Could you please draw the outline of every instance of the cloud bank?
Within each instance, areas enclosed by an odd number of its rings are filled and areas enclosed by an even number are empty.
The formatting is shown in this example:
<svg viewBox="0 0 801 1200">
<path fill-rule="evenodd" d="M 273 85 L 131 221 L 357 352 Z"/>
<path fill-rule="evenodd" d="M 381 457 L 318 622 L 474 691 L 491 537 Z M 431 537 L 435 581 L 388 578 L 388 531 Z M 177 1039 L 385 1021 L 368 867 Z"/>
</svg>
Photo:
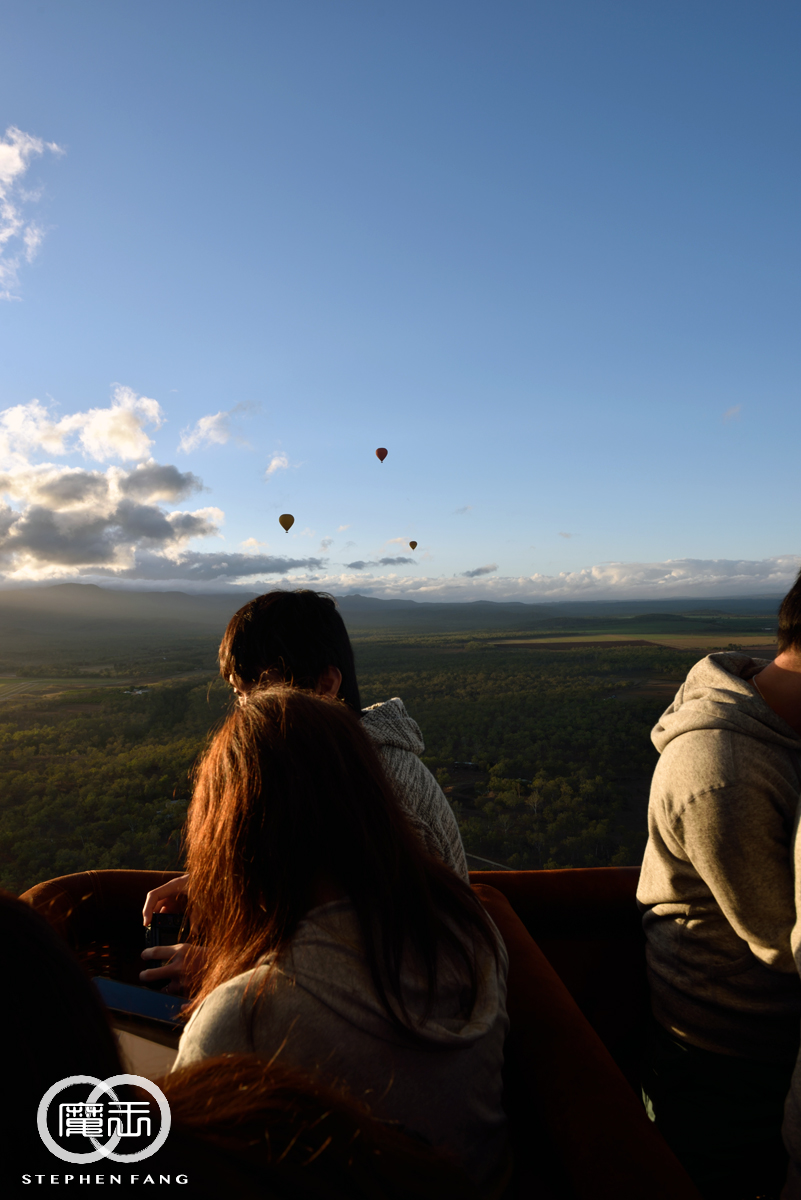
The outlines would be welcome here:
<svg viewBox="0 0 801 1200">
<path fill-rule="evenodd" d="M 179 586 L 197 590 L 225 589 L 232 584 L 260 590 L 281 581 L 287 586 L 309 586 L 342 595 L 354 591 L 378 597 L 441 601 L 499 600 L 536 601 L 775 595 L 786 593 L 801 567 L 801 557 L 792 554 L 759 560 L 685 559 L 646 563 L 604 563 L 554 575 L 502 576 L 494 562 L 447 576 L 402 575 L 393 568 L 416 565 L 417 559 L 401 555 L 354 561 L 333 572 L 327 556 L 334 542 L 324 536 L 317 555 L 290 556 L 265 553 L 256 538 L 246 539 L 238 552 L 203 551 L 190 544 L 196 539 L 219 538 L 225 514 L 217 507 L 175 508 L 205 489 L 198 475 L 154 460 L 152 434 L 166 419 L 158 402 L 118 383 L 108 404 L 59 417 L 54 405 L 35 400 L 0 411 L 0 584 L 80 579 L 159 587 Z M 228 438 L 222 412 L 195 424 L 208 440 Z M 52 461 L 69 455 L 71 462 Z M 316 536 L 310 528 L 301 535 Z"/>
<path fill-rule="evenodd" d="M 0 561 L 0 570 L 7 580 L 32 580 L 79 576 L 87 571 L 125 573 L 136 569 L 138 555 L 161 557 L 176 569 L 191 539 L 217 536 L 225 515 L 216 506 L 166 512 L 164 504 L 173 505 L 204 489 L 202 482 L 194 473 L 158 463 L 149 456 L 153 443 L 146 429 L 159 427 L 165 419 L 158 403 L 122 385 L 114 385 L 110 405 L 58 417 L 51 407 L 36 400 L 0 412 Z M 138 459 L 134 466 L 108 465 L 105 469 L 35 460 L 40 454 L 55 457 L 70 455 L 103 463 L 113 458 L 126 463 Z"/>
<path fill-rule="evenodd" d="M 416 561 L 408 557 L 385 557 L 374 561 L 365 561 L 359 560 L 345 565 L 347 569 L 361 571 L 368 567 L 383 566 L 392 566 L 410 564 Z"/>
<path fill-rule="evenodd" d="M 679 598 L 708 598 L 730 596 L 781 595 L 789 589 L 801 569 L 801 555 L 786 555 L 761 560 L 693 559 L 671 560 L 659 563 L 606 563 L 558 575 L 502 576 L 477 575 L 471 572 L 451 577 L 416 577 L 353 575 L 329 575 L 321 578 L 316 587 L 340 594 L 349 590 L 377 597 L 414 599 L 421 601 L 460 601 L 485 600 L 530 602 L 568 600 L 656 599 L 673 596 Z"/>
<path fill-rule="evenodd" d="M 699 598 L 770 595 L 779 596 L 788 590 L 801 568 L 801 556 L 790 555 L 760 560 L 671 560 L 661 563 L 607 563 L 559 575 L 503 576 L 402 576 L 392 573 L 373 575 L 366 571 L 373 564 L 360 561 L 346 565 L 344 573 L 325 572 L 326 560 L 316 559 L 294 560 L 255 556 L 230 556 L 214 555 L 216 575 L 210 571 L 206 578 L 243 584 L 255 588 L 275 586 L 276 580 L 263 579 L 254 567 L 264 562 L 263 575 L 281 573 L 281 586 L 296 587 L 314 585 L 315 589 L 342 595 L 354 592 L 379 598 L 405 598 L 421 602 L 436 601 L 453 602 L 483 600 L 531 602 L 630 599 Z M 198 577 L 191 569 L 195 560 L 188 555 L 175 582 Z M 124 577 L 150 579 L 156 576 L 131 573 Z M 213 556 L 199 554 L 196 561 L 203 563 Z M 168 568 L 158 564 L 164 580 Z M 243 571 L 238 577 L 232 567 Z M 304 572 L 315 571 L 313 578 Z"/>
<path fill-rule="evenodd" d="M 10 126 L 0 141 L 0 299 L 14 299 L 13 290 L 17 287 L 20 267 L 25 262 L 29 263 L 33 261 L 43 241 L 44 231 L 28 214 L 28 210 L 41 194 L 23 187 L 23 180 L 33 160 L 46 152 L 62 154 L 63 150 L 56 143 L 48 142 Z"/>
</svg>

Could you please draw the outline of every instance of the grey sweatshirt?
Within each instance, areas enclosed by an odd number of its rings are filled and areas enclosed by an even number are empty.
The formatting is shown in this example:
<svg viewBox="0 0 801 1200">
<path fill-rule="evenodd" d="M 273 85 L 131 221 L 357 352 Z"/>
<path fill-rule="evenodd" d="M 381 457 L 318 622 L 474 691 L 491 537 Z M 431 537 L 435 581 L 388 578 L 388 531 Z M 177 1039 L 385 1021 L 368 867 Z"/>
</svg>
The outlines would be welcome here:
<svg viewBox="0 0 801 1200">
<path fill-rule="evenodd" d="M 468 868 L 457 822 L 447 799 L 433 776 L 418 757 L 426 749 L 420 730 L 398 697 L 362 710 L 362 724 L 377 749 L 385 770 L 409 818 L 429 851 L 441 859 L 464 880 L 468 882 Z"/>
<path fill-rule="evenodd" d="M 801 737 L 764 702 L 748 680 L 768 663 L 738 654 L 716 653 L 696 664 L 651 735 L 661 756 L 653 777 L 648 814 L 649 834 L 637 896 L 643 914 L 653 1014 L 676 1037 L 715 1052 L 768 1061 L 792 1057 L 798 1044 L 801 986 L 789 942 L 795 915 L 791 849 L 801 784 Z"/>
<path fill-rule="evenodd" d="M 315 907 L 299 925 L 288 951 L 272 967 L 270 984 L 255 1001 L 268 967 L 255 968 L 216 989 L 192 1016 L 183 1034 L 173 1070 L 220 1053 L 252 1053 L 321 1074 L 326 1081 L 345 1085 L 352 1095 L 367 1102 L 377 1118 L 396 1121 L 436 1146 L 450 1148 L 481 1186 L 502 1166 L 507 1145 L 506 1124 L 501 1102 L 503 1046 L 508 1026 L 505 1004 L 508 958 L 499 934 L 499 965 L 487 949 L 479 950 L 479 991 L 473 1008 L 466 1007 L 464 970 L 451 966 L 441 968 L 436 1005 L 422 1029 L 427 1045 L 418 1046 L 399 1035 L 378 998 L 362 947 L 361 935 L 350 901 L 342 900 Z M 407 962 L 401 977 L 408 1012 L 420 1019 L 424 1010 L 423 978 Z"/>
</svg>

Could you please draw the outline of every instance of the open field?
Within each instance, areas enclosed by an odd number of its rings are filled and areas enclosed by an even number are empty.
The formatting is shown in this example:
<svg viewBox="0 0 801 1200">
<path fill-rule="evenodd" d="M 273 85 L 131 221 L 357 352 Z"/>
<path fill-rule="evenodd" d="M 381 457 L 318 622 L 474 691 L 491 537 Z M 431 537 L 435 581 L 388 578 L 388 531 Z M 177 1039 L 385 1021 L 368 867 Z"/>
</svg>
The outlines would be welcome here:
<svg viewBox="0 0 801 1200">
<path fill-rule="evenodd" d="M 567 649 L 596 644 L 611 647 L 660 645 L 679 650 L 696 650 L 702 655 L 716 650 L 735 649 L 748 653 L 758 651 L 768 657 L 774 657 L 776 652 L 776 639 L 774 634 L 749 634 L 743 635 L 743 640 L 722 644 L 720 635 L 700 634 L 661 634 L 644 639 L 627 639 L 611 634 L 572 635 L 560 637 L 541 637 L 534 639 L 509 639 L 492 644 L 500 649 L 506 647 Z"/>
<path fill-rule="evenodd" d="M 64 693 L 95 690 L 102 688 L 149 687 L 161 682 L 167 677 L 175 683 L 187 680 L 200 681 L 209 677 L 209 671 L 191 671 L 180 674 L 163 676 L 157 673 L 128 679 L 118 676 L 105 679 L 87 679 L 84 674 L 76 678 L 64 677 L 21 679 L 16 676 L 4 678 L 0 676 L 0 702 L 24 695 L 36 695 L 42 697 L 58 696 Z"/>
</svg>

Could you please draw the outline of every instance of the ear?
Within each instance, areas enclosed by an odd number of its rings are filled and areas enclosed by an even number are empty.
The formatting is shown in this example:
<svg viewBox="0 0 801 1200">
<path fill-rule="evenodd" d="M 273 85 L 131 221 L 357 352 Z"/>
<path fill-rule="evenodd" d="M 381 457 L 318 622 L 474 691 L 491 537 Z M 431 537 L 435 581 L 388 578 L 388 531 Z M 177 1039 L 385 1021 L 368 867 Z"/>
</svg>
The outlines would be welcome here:
<svg viewBox="0 0 801 1200">
<path fill-rule="evenodd" d="M 337 696 L 342 683 L 342 672 L 336 667 L 330 664 L 321 675 L 318 680 L 316 690 L 318 694 L 324 695 Z"/>
</svg>

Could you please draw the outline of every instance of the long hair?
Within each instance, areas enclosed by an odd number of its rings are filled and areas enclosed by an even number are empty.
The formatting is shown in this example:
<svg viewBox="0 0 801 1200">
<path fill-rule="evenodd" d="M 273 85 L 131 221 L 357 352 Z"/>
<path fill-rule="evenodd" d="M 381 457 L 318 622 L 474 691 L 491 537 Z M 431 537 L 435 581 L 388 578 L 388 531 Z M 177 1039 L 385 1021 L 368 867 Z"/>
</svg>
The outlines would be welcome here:
<svg viewBox="0 0 801 1200">
<path fill-rule="evenodd" d="M 250 1055 L 227 1055 L 208 1059 L 172 1072 L 158 1082 L 170 1104 L 174 1134 L 189 1135 L 226 1155 L 229 1191 L 241 1186 L 234 1172 L 238 1162 L 251 1165 L 263 1190 L 259 1195 L 291 1197 L 303 1200 L 399 1200 L 413 1196 L 426 1200 L 478 1200 L 478 1194 L 449 1154 L 403 1132 L 401 1128 L 373 1117 L 368 1107 L 341 1088 L 323 1083 L 318 1077 L 296 1068 Z M 192 1143 L 180 1145 L 184 1160 L 191 1162 Z"/>
<path fill-rule="evenodd" d="M 438 972 L 446 960 L 462 964 L 473 1005 L 478 991 L 477 947 L 482 942 L 497 957 L 497 943 L 485 912 L 467 884 L 426 851 L 408 821 L 365 731 L 343 702 L 284 686 L 251 691 L 246 705 L 233 709 L 201 762 L 187 821 L 187 867 L 192 879 L 192 926 L 207 954 L 195 1006 L 217 986 L 287 948 L 301 920 L 314 905 L 316 890 L 322 882 L 334 883 L 353 904 L 376 992 L 395 1026 L 418 1037 L 405 1005 L 400 982 L 404 956 L 410 952 L 422 967 L 427 983 L 426 1020 L 436 999 Z"/>
<path fill-rule="evenodd" d="M 341 671 L 342 681 L 338 694 L 356 713 L 361 714 L 361 704 L 356 677 L 353 650 L 343 621 L 333 597 L 307 589 L 292 591 L 275 590 L 257 597 L 239 609 L 229 622 L 218 651 L 221 676 L 227 681 L 233 678 L 251 686 L 258 683 L 264 671 L 276 671 L 285 682 L 303 688 L 314 690 L 321 676 L 330 665 Z"/>
</svg>

